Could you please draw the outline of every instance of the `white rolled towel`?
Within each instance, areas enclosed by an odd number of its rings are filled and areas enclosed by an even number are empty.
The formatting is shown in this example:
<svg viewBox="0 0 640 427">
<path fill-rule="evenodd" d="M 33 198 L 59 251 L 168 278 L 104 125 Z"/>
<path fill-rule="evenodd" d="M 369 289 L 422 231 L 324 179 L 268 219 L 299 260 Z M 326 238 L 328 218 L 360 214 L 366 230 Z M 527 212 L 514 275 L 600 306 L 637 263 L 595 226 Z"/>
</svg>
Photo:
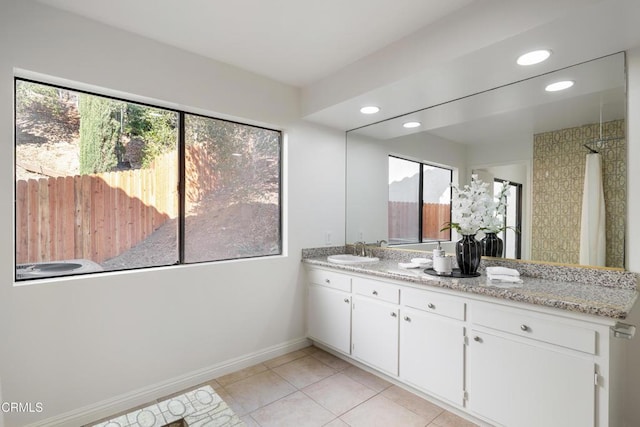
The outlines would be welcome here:
<svg viewBox="0 0 640 427">
<path fill-rule="evenodd" d="M 407 269 L 418 268 L 420 267 L 420 264 L 411 262 L 403 263 L 404 262 L 399 262 L 398 265 L 399 268 L 403 268 Z"/>
<path fill-rule="evenodd" d="M 522 280 L 518 277 L 520 276 L 506 275 L 487 274 L 487 278 L 491 281 L 503 282 L 516 283 L 522 283 Z"/>
<path fill-rule="evenodd" d="M 520 274 L 517 270 L 504 267 L 494 266 L 496 267 L 487 267 L 486 270 L 487 278 L 492 281 L 508 282 L 513 283 L 522 283 L 522 280 L 520 278 Z"/>
<path fill-rule="evenodd" d="M 494 267 L 487 267 L 486 269 L 487 275 L 492 274 L 490 275 L 494 275 L 515 276 L 519 278 L 520 274 L 517 270 L 509 268 L 496 266 L 492 266 Z"/>
</svg>

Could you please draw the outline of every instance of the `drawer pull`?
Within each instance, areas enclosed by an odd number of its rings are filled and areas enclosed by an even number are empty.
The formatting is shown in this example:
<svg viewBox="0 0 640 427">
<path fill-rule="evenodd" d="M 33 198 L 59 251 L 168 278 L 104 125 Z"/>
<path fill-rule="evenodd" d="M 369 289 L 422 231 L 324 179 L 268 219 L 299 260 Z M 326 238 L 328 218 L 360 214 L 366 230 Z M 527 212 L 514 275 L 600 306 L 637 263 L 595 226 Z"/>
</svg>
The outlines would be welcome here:
<svg viewBox="0 0 640 427">
<path fill-rule="evenodd" d="M 325 283 L 330 284 L 331 283 L 330 279 L 325 279 Z"/>
<path fill-rule="evenodd" d="M 526 332 L 530 331 L 530 329 L 527 325 L 523 324 L 520 327 L 521 330 Z"/>
<path fill-rule="evenodd" d="M 372 294 L 377 296 L 378 294 L 378 293 L 375 289 L 372 293 Z"/>
<path fill-rule="evenodd" d="M 482 339 L 478 336 L 476 336 L 472 339 L 477 342 L 482 342 Z"/>
<path fill-rule="evenodd" d="M 430 309 L 435 309 L 435 305 L 432 303 L 428 303 L 427 307 Z"/>
<path fill-rule="evenodd" d="M 397 317 L 397 313 L 395 312 L 391 312 L 391 317 Z"/>
<path fill-rule="evenodd" d="M 412 321 L 411 320 L 410 317 L 406 316 L 404 316 L 404 320 L 408 322 Z"/>
<path fill-rule="evenodd" d="M 344 301 L 345 303 L 349 303 L 350 302 L 349 298 L 345 298 Z"/>
</svg>

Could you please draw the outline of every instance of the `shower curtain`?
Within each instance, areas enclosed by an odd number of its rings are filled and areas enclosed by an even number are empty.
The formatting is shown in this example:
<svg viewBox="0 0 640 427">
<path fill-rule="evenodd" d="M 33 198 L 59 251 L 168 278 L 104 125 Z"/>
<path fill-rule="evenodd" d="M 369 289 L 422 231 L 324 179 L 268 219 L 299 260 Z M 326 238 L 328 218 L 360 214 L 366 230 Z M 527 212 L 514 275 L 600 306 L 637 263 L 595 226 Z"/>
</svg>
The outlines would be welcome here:
<svg viewBox="0 0 640 427">
<path fill-rule="evenodd" d="M 580 241 L 580 253 L 579 262 L 584 265 L 605 266 L 606 260 L 605 204 L 603 187 L 602 172 L 602 162 L 600 153 L 591 153 L 586 156 L 586 164 L 582 207 Z"/>
</svg>

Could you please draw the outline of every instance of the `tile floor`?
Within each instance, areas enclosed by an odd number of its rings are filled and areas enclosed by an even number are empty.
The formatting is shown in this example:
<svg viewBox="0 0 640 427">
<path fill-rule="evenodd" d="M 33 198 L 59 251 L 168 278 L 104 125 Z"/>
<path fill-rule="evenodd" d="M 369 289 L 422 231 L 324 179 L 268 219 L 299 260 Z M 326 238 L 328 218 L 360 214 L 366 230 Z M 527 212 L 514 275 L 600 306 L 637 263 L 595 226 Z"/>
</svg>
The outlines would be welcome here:
<svg viewBox="0 0 640 427">
<path fill-rule="evenodd" d="M 468 421 L 316 347 L 308 347 L 219 378 L 208 383 L 249 427 L 301 427 L 308 426 L 399 427 L 468 427 L 476 425 Z"/>
<path fill-rule="evenodd" d="M 446 410 L 316 347 L 311 346 L 212 380 L 199 386 L 210 386 L 248 427 L 347 427 L 472 427 L 474 424 Z M 169 397 L 190 391 L 184 390 Z"/>
</svg>

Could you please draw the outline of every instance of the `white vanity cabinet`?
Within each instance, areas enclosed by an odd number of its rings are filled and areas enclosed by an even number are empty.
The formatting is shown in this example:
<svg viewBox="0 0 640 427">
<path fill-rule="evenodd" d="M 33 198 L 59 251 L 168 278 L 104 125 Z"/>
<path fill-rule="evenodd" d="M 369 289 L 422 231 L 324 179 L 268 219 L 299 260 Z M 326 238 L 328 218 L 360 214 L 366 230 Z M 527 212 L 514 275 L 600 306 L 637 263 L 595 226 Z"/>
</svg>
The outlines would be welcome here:
<svg viewBox="0 0 640 427">
<path fill-rule="evenodd" d="M 352 327 L 352 353 L 353 357 L 390 375 L 398 376 L 399 320 L 399 286 L 379 281 L 357 277 L 353 277 Z"/>
<path fill-rule="evenodd" d="M 464 412 L 489 425 L 525 427 L 580 426 L 614 427 L 622 425 L 620 403 L 624 397 L 621 383 L 625 341 L 612 337 L 611 330 L 618 323 L 613 319 L 469 294 L 389 279 L 370 278 L 362 274 L 338 273 L 329 269 L 313 267 L 309 269 L 309 302 L 308 315 L 309 337 L 377 370 L 418 391 Z"/>
<path fill-rule="evenodd" d="M 570 322 L 537 313 L 529 313 L 518 310 L 510 310 L 496 305 L 478 303 L 471 306 L 470 313 L 472 325 L 468 335 L 467 371 L 466 376 L 467 406 L 470 411 L 500 425 L 526 427 L 549 426 L 596 426 L 596 399 L 597 379 L 595 358 L 597 334 L 595 330 Z"/>
<path fill-rule="evenodd" d="M 401 379 L 415 387 L 453 403 L 462 406 L 464 394 L 464 330 L 465 304 L 462 300 L 433 292 L 408 288 L 402 290 L 402 303 L 400 327 L 400 351 L 399 374 Z"/>
<path fill-rule="evenodd" d="M 309 337 L 346 354 L 350 354 L 351 342 L 351 276 L 319 269 L 309 271 L 308 302 L 308 311 L 307 324 Z"/>
</svg>

